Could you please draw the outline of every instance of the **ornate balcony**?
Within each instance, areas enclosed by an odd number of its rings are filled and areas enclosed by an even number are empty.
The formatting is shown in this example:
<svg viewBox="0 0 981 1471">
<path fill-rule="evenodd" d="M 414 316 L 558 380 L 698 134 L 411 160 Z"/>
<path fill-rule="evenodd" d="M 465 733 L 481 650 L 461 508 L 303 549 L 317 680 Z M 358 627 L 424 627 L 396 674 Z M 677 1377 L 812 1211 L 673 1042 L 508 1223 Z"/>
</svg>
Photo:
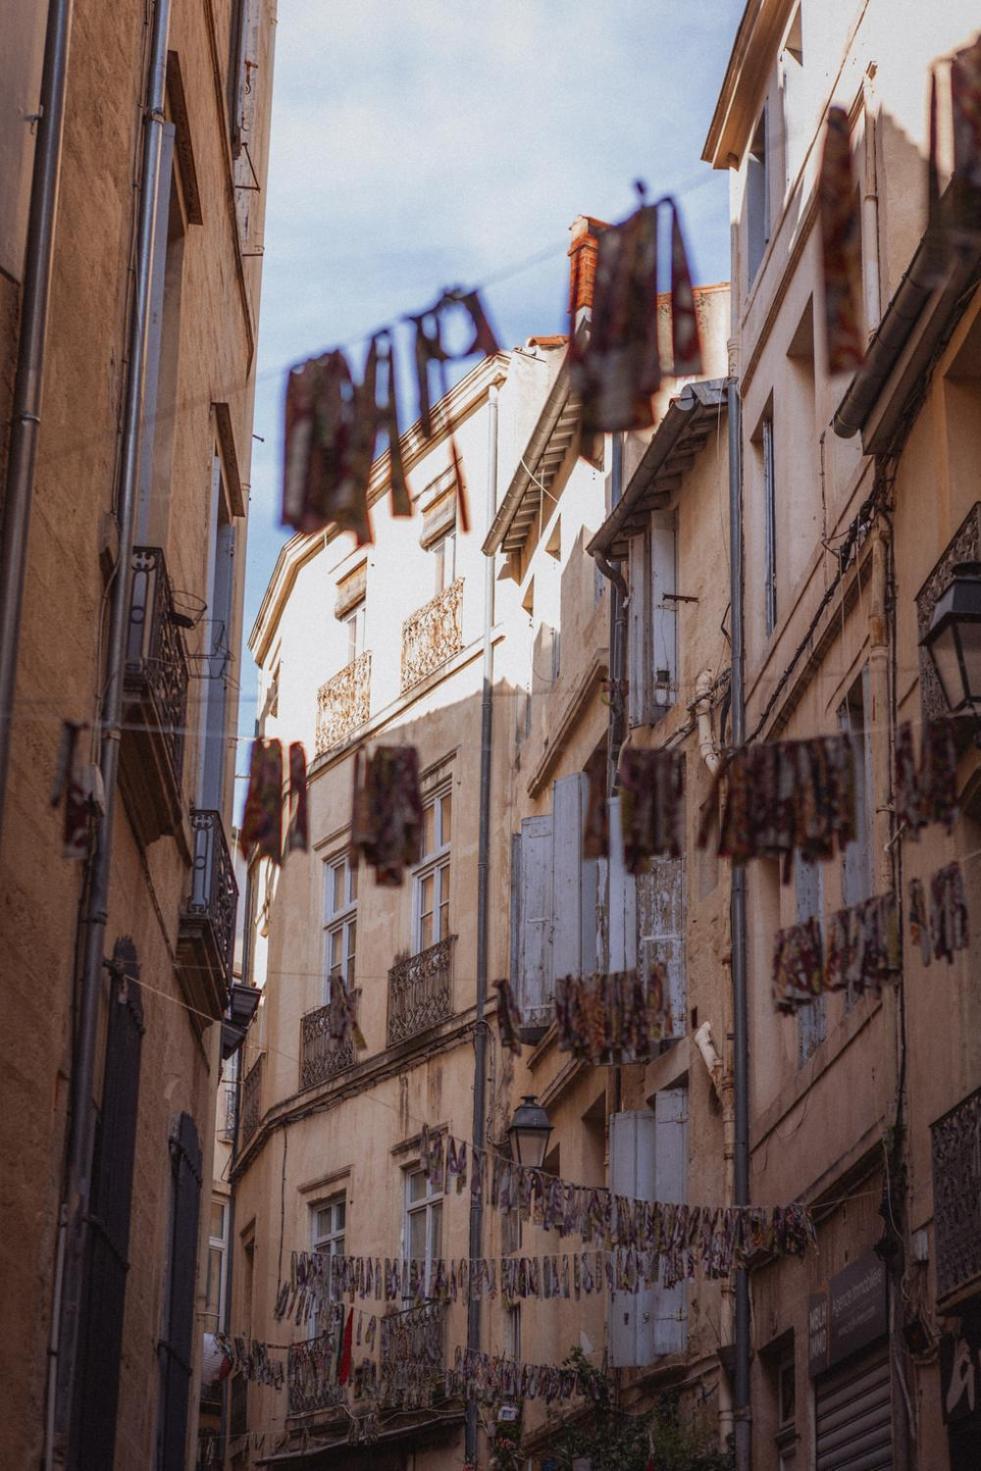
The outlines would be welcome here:
<svg viewBox="0 0 981 1471">
<path fill-rule="evenodd" d="M 241 1114 L 239 1128 L 239 1150 L 244 1149 L 257 1130 L 262 1114 L 262 1086 L 264 1054 L 260 1054 L 242 1083 Z"/>
<path fill-rule="evenodd" d="M 379 1323 L 379 1367 L 381 1398 L 385 1404 L 408 1408 L 418 1408 L 431 1403 L 436 1391 L 441 1388 L 446 1366 L 446 1303 L 430 1302 L 414 1309 L 380 1318 Z"/>
<path fill-rule="evenodd" d="M 389 1047 L 402 1042 L 435 1025 L 452 1013 L 451 987 L 453 946 L 456 936 L 450 936 L 418 954 L 401 959 L 389 970 L 387 1037 Z"/>
<path fill-rule="evenodd" d="M 132 556 L 132 578 L 124 671 L 124 729 L 120 752 L 120 776 L 129 811 L 145 844 L 181 831 L 182 807 L 180 798 L 189 673 L 182 632 L 161 548 L 136 547 Z"/>
<path fill-rule="evenodd" d="M 325 1005 L 305 1014 L 301 1019 L 300 1072 L 300 1089 L 304 1090 L 327 1080 L 354 1064 L 356 1057 L 352 1039 L 339 1040 L 330 1034 L 330 1005 Z M 350 996 L 356 1008 L 360 995 L 360 991 L 354 991 Z"/>
<path fill-rule="evenodd" d="M 405 620 L 402 627 L 401 672 L 401 690 L 407 691 L 447 661 L 463 647 L 462 622 L 463 578 L 458 580 Z"/>
<path fill-rule="evenodd" d="M 308 1414 L 332 1408 L 343 1403 L 345 1390 L 337 1384 L 337 1371 L 339 1328 L 334 1326 L 309 1341 L 292 1344 L 288 1350 L 287 1371 L 288 1413 L 292 1415 Z"/>
<path fill-rule="evenodd" d="M 981 1092 L 980 1088 L 931 1125 L 935 1239 L 936 1245 L 936 1289 L 938 1306 L 947 1307 L 981 1287 Z"/>
<path fill-rule="evenodd" d="M 193 840 L 191 890 L 180 918 L 178 933 L 177 958 L 182 985 L 195 1008 L 220 1021 L 227 1008 L 231 983 L 238 888 L 220 814 L 215 811 L 191 809 L 190 817 Z"/>
<path fill-rule="evenodd" d="M 318 706 L 315 741 L 316 754 L 320 755 L 342 744 L 368 721 L 370 705 L 371 652 L 367 650 L 346 666 L 320 687 L 318 694 Z"/>
</svg>

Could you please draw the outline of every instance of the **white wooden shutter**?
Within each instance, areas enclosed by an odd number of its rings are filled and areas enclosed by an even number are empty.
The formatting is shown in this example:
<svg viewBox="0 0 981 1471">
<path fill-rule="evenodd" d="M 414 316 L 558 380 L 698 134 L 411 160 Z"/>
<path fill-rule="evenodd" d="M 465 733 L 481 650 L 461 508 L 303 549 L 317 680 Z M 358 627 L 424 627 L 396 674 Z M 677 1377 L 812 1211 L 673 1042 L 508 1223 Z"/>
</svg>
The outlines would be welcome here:
<svg viewBox="0 0 981 1471">
<path fill-rule="evenodd" d="M 607 911 L 607 966 L 610 971 L 630 969 L 636 965 L 637 938 L 636 887 L 634 876 L 627 873 L 624 864 L 620 804 L 620 798 L 614 797 L 609 800 L 609 843 Z"/>
<path fill-rule="evenodd" d="M 686 1087 L 661 1090 L 655 1096 L 655 1180 L 656 1200 L 667 1203 L 682 1203 L 686 1199 L 688 1094 Z M 687 1345 L 686 1283 L 682 1282 L 668 1288 L 658 1285 L 653 1291 L 653 1354 L 657 1356 L 684 1352 Z"/>
<path fill-rule="evenodd" d="M 627 666 L 628 688 L 627 708 L 629 725 L 633 727 L 647 722 L 649 665 L 648 642 L 650 584 L 648 572 L 647 537 L 642 534 L 630 538 L 627 571 L 629 598 L 627 609 Z"/>
<path fill-rule="evenodd" d="M 553 786 L 554 875 L 553 884 L 553 977 L 587 974 L 597 968 L 597 926 L 596 922 L 597 860 L 585 860 L 582 855 L 583 837 L 588 805 L 588 779 L 584 771 L 559 779 Z"/>
<path fill-rule="evenodd" d="M 639 964 L 645 968 L 655 962 L 666 966 L 672 1017 L 671 1036 L 679 1038 L 685 1034 L 687 1010 L 684 873 L 684 859 L 652 859 L 649 872 L 636 876 L 636 891 Z"/>
<path fill-rule="evenodd" d="M 670 512 L 656 512 L 651 515 L 650 550 L 651 657 L 647 676 L 650 692 L 649 721 L 655 724 L 676 701 L 678 685 L 677 670 L 677 605 L 667 596 L 676 593 L 676 536 L 674 514 Z"/>
<path fill-rule="evenodd" d="M 553 817 L 549 815 L 524 819 L 521 824 L 521 856 L 519 868 L 519 896 L 518 907 L 519 962 L 517 997 L 526 1021 L 531 1024 L 550 1020 L 549 1007 L 553 971 L 552 954 L 553 876 Z"/>
<path fill-rule="evenodd" d="M 656 1198 L 656 1117 L 650 1109 L 616 1113 L 610 1116 L 609 1129 L 610 1187 L 613 1192 L 633 1198 L 651 1201 Z M 654 1355 L 655 1289 L 643 1289 L 635 1293 L 614 1292 L 608 1301 L 610 1364 L 615 1367 L 640 1367 L 650 1363 Z"/>
</svg>

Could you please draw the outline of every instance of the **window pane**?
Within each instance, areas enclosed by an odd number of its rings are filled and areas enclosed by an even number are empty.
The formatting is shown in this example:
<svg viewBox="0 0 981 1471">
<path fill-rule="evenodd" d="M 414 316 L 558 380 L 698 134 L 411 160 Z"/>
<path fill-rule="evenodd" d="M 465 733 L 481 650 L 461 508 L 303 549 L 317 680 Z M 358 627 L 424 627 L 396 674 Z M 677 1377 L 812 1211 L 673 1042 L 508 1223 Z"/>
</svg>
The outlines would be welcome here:
<svg viewBox="0 0 981 1471">
<path fill-rule="evenodd" d="M 431 1225 L 430 1260 L 438 1259 L 442 1254 L 442 1205 L 438 1203 L 430 1207 Z"/>
<path fill-rule="evenodd" d="M 451 823 L 452 801 L 452 794 L 448 792 L 441 800 L 441 847 L 449 844 L 451 836 Z"/>
<path fill-rule="evenodd" d="M 336 973 L 342 966 L 343 960 L 343 928 L 339 928 L 330 933 L 329 939 L 330 943 L 330 969 L 332 974 Z"/>
<path fill-rule="evenodd" d="M 430 914 L 422 917 L 420 925 L 420 950 L 427 950 L 434 942 L 434 923 L 433 916 Z"/>
<path fill-rule="evenodd" d="M 345 1224 L 346 1206 L 345 1200 L 341 1199 L 334 1203 L 334 1230 L 342 1230 Z"/>
<path fill-rule="evenodd" d="M 206 1312 L 218 1316 L 220 1308 L 220 1288 L 223 1253 L 221 1249 L 213 1247 L 209 1252 Z"/>
<path fill-rule="evenodd" d="M 410 1174 L 409 1179 L 409 1198 L 410 1202 L 414 1202 L 424 1199 L 426 1194 L 426 1181 L 424 1173 L 420 1170 Z"/>
<path fill-rule="evenodd" d="M 345 865 L 341 863 L 334 866 L 332 870 L 333 877 L 332 906 L 331 912 L 336 913 L 345 907 L 344 887 L 345 883 Z"/>
<path fill-rule="evenodd" d="M 426 1256 L 426 1213 L 424 1209 L 413 1213 L 409 1217 L 409 1256 L 414 1259 L 423 1260 Z"/>
<path fill-rule="evenodd" d="M 357 863 L 350 863 L 348 867 L 349 885 L 349 901 L 353 903 L 358 899 L 358 879 L 359 869 Z"/>
<path fill-rule="evenodd" d="M 423 854 L 427 855 L 433 852 L 436 847 L 435 804 L 429 803 L 424 807 L 423 816 L 424 820 L 423 835 Z"/>
<path fill-rule="evenodd" d="M 317 1240 L 321 1240 L 330 1234 L 332 1214 L 331 1207 L 327 1206 L 318 1210 L 316 1214 L 316 1224 L 315 1228 Z"/>
<path fill-rule="evenodd" d="M 423 877 L 420 884 L 420 911 L 423 915 L 431 914 L 434 908 L 435 874 L 431 873 Z"/>
<path fill-rule="evenodd" d="M 219 1201 L 213 1201 L 211 1205 L 211 1214 L 210 1235 L 221 1239 L 224 1235 L 224 1225 L 225 1207 L 223 1202 Z"/>
<path fill-rule="evenodd" d="M 347 969 L 346 978 L 349 984 L 353 981 L 354 977 L 356 945 L 356 922 L 351 922 L 348 927 L 347 932 L 348 945 L 347 946 Z"/>
</svg>

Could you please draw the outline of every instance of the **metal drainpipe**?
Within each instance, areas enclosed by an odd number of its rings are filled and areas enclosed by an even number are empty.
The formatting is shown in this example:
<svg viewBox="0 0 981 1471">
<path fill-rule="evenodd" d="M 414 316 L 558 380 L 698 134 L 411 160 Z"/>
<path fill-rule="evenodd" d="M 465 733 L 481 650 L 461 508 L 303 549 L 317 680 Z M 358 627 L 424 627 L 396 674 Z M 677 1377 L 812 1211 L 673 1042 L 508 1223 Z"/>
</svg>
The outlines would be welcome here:
<svg viewBox="0 0 981 1471">
<path fill-rule="evenodd" d="M 56 1412 L 57 1433 L 64 1459 L 72 1466 L 78 1449 L 70 1444 L 74 1386 L 77 1376 L 95 1125 L 93 1102 L 96 1043 L 101 996 L 105 933 L 108 913 L 114 813 L 123 704 L 123 678 L 134 532 L 136 480 L 139 456 L 149 292 L 164 116 L 166 63 L 170 0 L 155 0 L 144 128 L 134 289 L 130 312 L 128 351 L 129 366 L 121 434 L 121 466 L 118 495 L 119 551 L 112 591 L 105 692 L 103 703 L 101 766 L 106 804 L 98 828 L 85 921 L 87 929 L 78 1007 L 77 1039 L 72 1069 L 66 1200 L 69 1221 L 64 1276 L 60 1304 L 60 1355 Z"/>
<path fill-rule="evenodd" d="M 493 642 L 495 557 L 485 558 L 481 715 L 481 752 L 479 809 L 476 982 L 472 1140 L 475 1152 L 484 1148 L 485 1136 L 487 1047 L 487 1024 L 485 1017 L 488 969 L 489 878 L 493 720 Z M 495 383 L 489 390 L 488 465 L 486 492 L 486 526 L 491 527 L 496 512 L 498 457 L 498 388 Z M 482 1204 L 479 1196 L 470 1198 L 469 1249 L 471 1260 L 482 1257 Z M 478 1420 L 476 1400 L 467 1401 L 465 1425 L 465 1454 L 468 1465 L 477 1465 Z M 478 1352 L 480 1345 L 480 1302 L 472 1295 L 468 1304 L 467 1350 Z M 470 1168 L 478 1168 L 476 1156 Z"/>
<path fill-rule="evenodd" d="M 24 582 L 37 446 L 40 432 L 45 348 L 50 287 L 54 253 L 72 11 L 72 0 L 49 0 L 27 237 L 25 246 L 24 279 L 0 551 L 0 830 L 5 807 Z"/>
<path fill-rule="evenodd" d="M 731 865 L 730 925 L 732 958 L 734 1135 L 733 1185 L 735 1205 L 749 1204 L 749 1066 L 746 949 L 746 903 L 745 868 L 740 865 Z M 727 386 L 730 525 L 731 639 L 731 710 L 733 746 L 739 746 L 745 739 L 741 403 L 737 381 L 730 377 Z M 736 1471 L 750 1471 L 752 1451 L 750 1380 L 751 1351 L 749 1278 L 745 1267 L 735 1273 L 735 1361 L 733 1406 Z"/>
</svg>

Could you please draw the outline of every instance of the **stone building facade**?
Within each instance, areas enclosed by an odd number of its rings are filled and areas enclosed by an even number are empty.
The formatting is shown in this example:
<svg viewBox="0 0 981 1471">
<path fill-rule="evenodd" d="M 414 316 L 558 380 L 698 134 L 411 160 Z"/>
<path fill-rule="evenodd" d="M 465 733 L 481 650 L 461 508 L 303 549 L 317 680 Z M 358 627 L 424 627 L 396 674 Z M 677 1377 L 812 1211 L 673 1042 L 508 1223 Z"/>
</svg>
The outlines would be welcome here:
<svg viewBox="0 0 981 1471">
<path fill-rule="evenodd" d="M 7 1392 L 2 1458 L 11 1465 L 178 1467 L 194 1464 L 202 1318 L 207 1306 L 208 1198 L 214 1111 L 230 985 L 236 890 L 230 855 L 235 723 L 275 8 L 271 0 L 215 0 L 136 7 L 51 3 L 68 28 L 64 115 L 36 458 L 12 714 L 12 751 L 0 840 L 0 901 L 6 938 L 1 977 L 10 1046 L 0 1138 L 4 1172 L 0 1269 L 4 1282 L 2 1370 Z M 0 129 L 0 389 L 4 427 L 0 465 L 6 485 L 9 415 L 17 374 L 29 207 L 47 6 L 14 3 L 5 32 Z M 62 858 L 62 808 L 50 804 L 63 720 L 77 723 L 79 771 L 94 793 L 79 861 Z M 66 1269 L 79 1196 L 68 1194 L 66 1158 L 94 1110 L 95 1167 L 84 1221 L 82 1276 Z M 94 1018 L 93 1088 L 72 1108 L 82 1013 Z M 104 925 L 104 963 L 89 990 L 82 971 L 89 925 Z M 145 199 L 149 215 L 146 316 L 137 300 L 139 217 Z M 120 751 L 112 823 L 100 817 L 112 795 L 95 774 L 114 739 Z M 91 886 L 97 852 L 111 853 L 106 912 L 91 913 Z M 108 665 L 112 612 L 119 598 L 125 625 L 121 662 Z M 122 682 L 121 728 L 104 733 L 102 721 L 113 682 Z M 127 441 L 136 466 L 125 490 L 125 404 L 135 396 L 137 433 Z M 158 47 L 163 106 L 150 115 L 152 47 Z M 152 129 L 158 145 L 146 175 L 144 141 Z M 142 362 L 132 381 L 135 319 Z M 131 490 L 132 550 L 123 530 Z"/>
</svg>

